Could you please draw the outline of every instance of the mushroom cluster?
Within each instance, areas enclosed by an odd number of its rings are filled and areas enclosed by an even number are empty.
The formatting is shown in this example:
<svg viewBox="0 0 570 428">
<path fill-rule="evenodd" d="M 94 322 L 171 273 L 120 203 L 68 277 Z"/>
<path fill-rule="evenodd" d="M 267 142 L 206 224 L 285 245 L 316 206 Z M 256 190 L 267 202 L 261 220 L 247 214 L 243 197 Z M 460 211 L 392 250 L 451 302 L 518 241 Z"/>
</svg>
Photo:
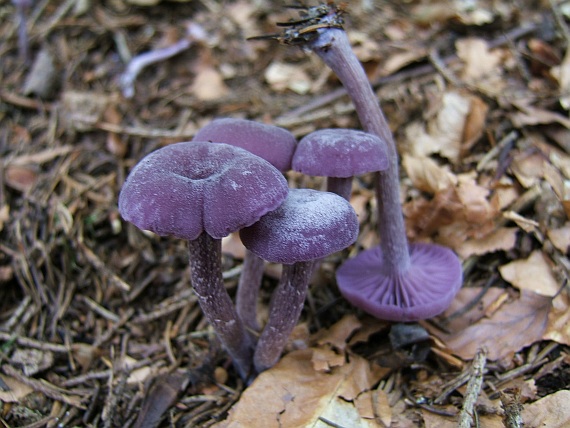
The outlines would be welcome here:
<svg viewBox="0 0 570 428">
<path fill-rule="evenodd" d="M 462 268 L 458 257 L 449 249 L 435 244 L 407 242 L 400 200 L 398 157 L 394 139 L 362 67 L 354 55 L 342 26 L 341 9 L 330 3 L 307 13 L 310 18 L 292 21 L 284 36 L 271 36 L 285 43 L 300 44 L 315 52 L 337 75 L 348 91 L 364 130 L 324 129 L 308 134 L 297 144 L 295 137 L 286 129 L 241 119 L 216 119 L 200 130 L 192 141 L 166 146 L 148 155 L 135 166 L 126 180 L 119 198 L 119 210 L 124 219 L 142 229 L 186 239 L 190 250 L 191 281 L 201 308 L 227 350 L 242 378 L 249 379 L 274 365 L 278 360 L 301 313 L 311 275 L 321 259 L 354 243 L 358 235 L 358 219 L 349 202 L 353 176 L 374 172 L 377 201 L 380 246 L 361 252 L 340 266 L 336 273 L 340 293 L 352 304 L 381 319 L 400 322 L 414 321 L 435 316 L 447 308 L 462 284 Z M 224 286 L 220 267 L 222 238 L 237 230 L 247 250 L 234 304 Z M 267 323 L 261 328 L 257 320 L 257 302 L 265 261 L 283 264 L 282 276 L 272 295 Z M 327 177 L 327 192 L 306 189 L 289 189 L 284 175 L 290 168 L 305 174 Z"/>
</svg>

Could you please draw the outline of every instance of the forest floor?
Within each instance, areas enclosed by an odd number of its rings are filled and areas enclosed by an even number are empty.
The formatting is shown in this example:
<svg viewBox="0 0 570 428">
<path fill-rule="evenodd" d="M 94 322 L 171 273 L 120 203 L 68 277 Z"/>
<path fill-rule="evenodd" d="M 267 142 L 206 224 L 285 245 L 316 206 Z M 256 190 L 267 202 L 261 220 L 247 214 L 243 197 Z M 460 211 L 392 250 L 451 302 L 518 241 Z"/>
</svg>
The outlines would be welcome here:
<svg viewBox="0 0 570 428">
<path fill-rule="evenodd" d="M 167 144 L 190 139 L 200 127 L 217 117 L 249 118 L 284 127 L 300 137 L 317 129 L 335 127 L 361 128 L 353 108 L 337 79 L 314 54 L 270 40 L 245 41 L 249 37 L 277 32 L 276 24 L 299 16 L 288 1 L 16 0 L 0 3 L 0 424 L 5 427 L 155 427 L 435 427 L 473 426 L 496 427 L 570 427 L 570 300 L 567 280 L 570 267 L 570 2 L 553 0 L 500 2 L 490 1 L 348 1 L 345 29 L 372 82 L 396 138 L 401 161 L 401 191 L 409 241 L 435 242 L 451 247 L 463 261 L 464 285 L 449 309 L 441 316 L 415 324 L 395 325 L 370 318 L 340 298 L 333 272 L 343 260 L 377 244 L 376 204 L 370 175 L 355 180 L 351 202 L 359 215 L 360 235 L 354 246 L 325 260 L 313 281 L 302 318 L 280 363 L 246 388 L 202 315 L 190 286 L 187 248 L 184 241 L 146 234 L 120 219 L 116 199 L 129 171 L 145 154 Z M 238 238 L 224 239 L 224 275 L 229 292 L 234 295 L 244 252 Z M 267 265 L 260 304 L 261 321 L 279 274 L 279 266 Z M 144 52 L 175 53 L 138 70 L 131 61 Z M 288 172 L 291 187 L 321 187 L 322 180 Z"/>
</svg>

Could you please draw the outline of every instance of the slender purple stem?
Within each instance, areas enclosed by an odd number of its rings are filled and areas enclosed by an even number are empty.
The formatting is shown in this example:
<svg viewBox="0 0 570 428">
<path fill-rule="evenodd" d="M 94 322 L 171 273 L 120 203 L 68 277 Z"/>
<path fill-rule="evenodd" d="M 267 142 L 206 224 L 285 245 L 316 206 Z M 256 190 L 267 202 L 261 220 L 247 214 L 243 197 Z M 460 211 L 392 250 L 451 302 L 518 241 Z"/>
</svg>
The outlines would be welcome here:
<svg viewBox="0 0 570 428">
<path fill-rule="evenodd" d="M 350 198 L 352 190 L 352 185 L 353 177 L 346 177 L 348 178 L 340 177 L 327 177 L 327 191 L 334 193 L 344 198 L 345 200 L 350 201 Z"/>
<path fill-rule="evenodd" d="M 250 372 L 253 349 L 252 341 L 237 313 L 232 301 L 224 286 L 221 268 L 221 240 L 213 238 L 204 232 L 195 240 L 189 241 L 191 276 L 192 285 L 197 296 L 199 304 L 207 320 L 213 327 L 225 348 L 230 355 L 241 377 L 246 380 Z"/>
<path fill-rule="evenodd" d="M 279 283 L 271 299 L 268 321 L 258 341 L 254 356 L 255 369 L 259 373 L 271 367 L 278 361 L 292 331 L 299 319 L 305 300 L 312 271 L 313 261 L 301 262 L 290 265 L 283 265 L 283 272 Z"/>
<path fill-rule="evenodd" d="M 236 303 L 237 313 L 243 321 L 246 327 L 254 331 L 259 331 L 259 325 L 257 321 L 257 303 L 260 285 L 261 286 L 264 269 L 264 260 L 254 254 L 246 249 L 246 253 L 236 295 Z"/>
<path fill-rule="evenodd" d="M 352 100 L 364 130 L 381 138 L 387 143 L 389 151 L 389 169 L 376 173 L 376 191 L 378 202 L 378 224 L 381 240 L 381 245 L 387 270 L 393 272 L 404 272 L 410 267 L 410 259 L 400 199 L 400 191 L 398 165 L 398 156 L 392 133 L 381 109 L 379 103 L 362 66 L 353 52 L 347 36 L 343 29 L 335 28 L 318 29 L 319 35 L 308 46 L 315 52 L 340 79 Z"/>
</svg>

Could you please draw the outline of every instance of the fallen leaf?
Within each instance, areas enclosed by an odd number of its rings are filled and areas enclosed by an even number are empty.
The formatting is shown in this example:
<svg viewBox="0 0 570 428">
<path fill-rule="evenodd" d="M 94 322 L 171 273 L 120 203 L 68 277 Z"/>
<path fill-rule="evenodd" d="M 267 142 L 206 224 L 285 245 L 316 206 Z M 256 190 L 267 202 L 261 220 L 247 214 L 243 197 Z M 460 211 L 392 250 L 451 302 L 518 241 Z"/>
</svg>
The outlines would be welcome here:
<svg viewBox="0 0 570 428">
<path fill-rule="evenodd" d="M 533 403 L 526 405 L 521 413 L 523 421 L 525 427 L 534 428 L 542 427 L 555 428 L 564 428 L 570 426 L 570 406 L 567 405 L 570 401 L 570 390 L 561 390 L 553 394 L 547 396 Z"/>
<path fill-rule="evenodd" d="M 432 159 L 428 157 L 421 157 L 404 154 L 402 158 L 402 164 L 414 187 L 422 191 L 434 194 L 450 187 L 457 183 L 457 177 L 451 172 L 447 166 L 440 166 Z"/>
<path fill-rule="evenodd" d="M 549 314 L 547 327 L 543 337 L 544 340 L 551 340 L 564 345 L 570 345 L 570 297 L 565 293 L 561 293 L 552 301 L 552 308 Z"/>
<path fill-rule="evenodd" d="M 318 348 L 314 350 L 312 360 L 313 366 L 316 371 L 330 371 L 334 367 L 342 366 L 345 362 L 345 356 L 334 351 L 335 350 L 324 348 Z"/>
<path fill-rule="evenodd" d="M 550 71 L 551 75 L 556 79 L 559 85 L 560 93 L 563 94 L 560 98 L 560 102 L 563 108 L 570 111 L 570 95 L 568 95 L 570 92 L 570 49 L 568 49 L 562 63 L 558 66 L 553 67 Z"/>
<path fill-rule="evenodd" d="M 0 206 L 0 231 L 2 231 L 4 227 L 4 225 L 9 219 L 10 208 L 8 204 L 4 204 Z"/>
<path fill-rule="evenodd" d="M 455 417 L 444 416 L 427 410 L 422 410 L 421 412 L 425 428 L 457 428 L 458 424 L 457 418 Z M 487 414 L 479 414 L 478 417 L 479 426 L 486 428 L 505 428 L 501 416 L 497 414 L 485 415 Z M 451 406 L 442 410 L 447 410 L 451 412 L 457 411 L 455 407 Z"/>
<path fill-rule="evenodd" d="M 320 345 L 328 344 L 338 351 L 344 351 L 346 348 L 348 339 L 353 335 L 355 331 L 362 327 L 362 325 L 355 315 L 351 314 L 349 315 L 345 315 L 343 318 L 328 329 L 323 329 L 316 334 L 314 340 Z"/>
<path fill-rule="evenodd" d="M 489 353 L 487 357 L 491 360 L 499 360 L 510 356 L 524 347 L 541 340 L 546 330 L 552 299 L 526 290 L 522 290 L 519 298 L 505 303 L 500 308 L 490 315 L 460 330 L 449 328 L 451 333 L 438 332 L 427 326 L 428 330 L 440 339 L 457 355 L 465 359 L 471 359 L 480 347 L 487 347 Z"/>
<path fill-rule="evenodd" d="M 268 66 L 265 72 L 265 78 L 268 84 L 276 91 L 281 92 L 288 89 L 299 94 L 304 94 L 309 92 L 312 83 L 310 78 L 302 69 L 297 66 L 279 62 L 274 62 Z"/>
<path fill-rule="evenodd" d="M 145 396 L 136 421 L 133 428 L 154 427 L 158 426 L 160 420 L 165 412 L 173 405 L 180 394 L 187 386 L 190 381 L 188 374 L 181 371 L 170 373 L 157 377 Z"/>
<path fill-rule="evenodd" d="M 329 372 L 315 371 L 312 364 L 313 350 L 309 349 L 291 352 L 285 356 L 272 368 L 260 374 L 252 384 L 243 393 L 239 401 L 229 412 L 228 419 L 214 426 L 218 428 L 246 427 L 251 428 L 306 427 L 326 427 L 325 420 L 341 426 L 359 428 L 379 426 L 373 421 L 363 418 L 352 400 L 355 392 L 370 387 L 377 381 L 371 374 L 368 362 L 354 354 L 344 366 L 335 368 Z"/>
<path fill-rule="evenodd" d="M 439 154 L 456 164 L 459 160 L 466 119 L 470 111 L 471 101 L 470 97 L 461 94 L 457 92 L 445 92 L 439 101 L 440 103 L 437 109 L 437 114 L 428 120 L 426 125 L 418 122 L 414 122 L 407 127 L 405 131 L 407 143 L 410 153 L 416 156 L 425 157 L 434 154 Z"/>
<path fill-rule="evenodd" d="M 547 231 L 547 235 L 550 240 L 555 247 L 560 251 L 565 254 L 570 251 L 570 223 L 566 223 L 563 227 L 555 229 L 550 229 Z"/>
<path fill-rule="evenodd" d="M 505 265 L 499 267 L 499 272 L 504 279 L 518 289 L 531 291 L 540 295 L 552 297 L 558 293 L 560 286 L 554 277 L 550 265 L 541 250 L 535 250 L 527 259 L 516 260 Z"/>
<path fill-rule="evenodd" d="M 462 259 L 466 259 L 471 256 L 485 254 L 501 250 L 506 251 L 515 247 L 518 229 L 511 227 L 503 227 L 495 230 L 489 234 L 477 239 L 470 239 L 455 247 L 454 249 Z"/>
<path fill-rule="evenodd" d="M 502 55 L 500 51 L 496 50 L 490 50 L 487 43 L 484 39 L 476 38 L 467 38 L 458 40 L 455 44 L 457 52 L 457 56 L 463 61 L 464 65 L 462 72 L 462 78 L 469 82 L 473 83 L 489 77 L 496 81 L 500 73 L 499 66 L 502 59 Z"/>
<path fill-rule="evenodd" d="M 0 400 L 4 403 L 17 403 L 21 401 L 24 397 L 33 392 L 33 388 L 29 386 L 24 384 L 16 379 L 12 377 L 0 374 L 0 379 L 6 387 L 0 388 Z"/>
<path fill-rule="evenodd" d="M 205 101 L 214 101 L 224 97 L 229 93 L 229 89 L 225 84 L 222 76 L 218 70 L 211 66 L 207 66 L 200 69 L 195 76 L 191 89 L 192 93 L 200 100 Z"/>
<path fill-rule="evenodd" d="M 36 183 L 38 179 L 38 175 L 34 168 L 25 166 L 14 165 L 10 165 L 5 168 L 4 175 L 5 184 L 14 189 L 24 193 L 29 191 Z"/>
<path fill-rule="evenodd" d="M 515 127 L 522 127 L 530 125 L 540 125 L 555 123 L 562 125 L 567 128 L 570 128 L 570 120 L 568 117 L 553 111 L 531 106 L 521 103 L 514 103 L 512 104 L 521 111 L 512 114 L 511 119 Z"/>
</svg>

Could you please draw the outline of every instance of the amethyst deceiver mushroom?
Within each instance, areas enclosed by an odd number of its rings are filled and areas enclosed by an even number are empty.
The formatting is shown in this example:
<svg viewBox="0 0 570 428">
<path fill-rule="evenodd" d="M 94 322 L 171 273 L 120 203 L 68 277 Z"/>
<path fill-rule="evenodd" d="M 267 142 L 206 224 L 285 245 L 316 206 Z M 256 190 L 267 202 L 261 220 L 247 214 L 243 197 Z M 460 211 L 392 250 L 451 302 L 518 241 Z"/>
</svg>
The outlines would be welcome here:
<svg viewBox="0 0 570 428">
<path fill-rule="evenodd" d="M 441 260 L 445 263 L 428 265 L 418 262 L 425 259 L 414 256 L 415 247 L 409 248 L 406 236 L 403 215 L 401 208 L 397 150 L 392 133 L 364 70 L 353 51 L 348 38 L 343 28 L 342 8 L 330 2 L 310 8 L 303 13 L 300 20 L 292 23 L 277 39 L 286 44 L 302 45 L 318 55 L 341 81 L 353 103 L 362 126 L 365 131 L 378 136 L 387 143 L 389 159 L 388 169 L 376 173 L 375 186 L 378 209 L 378 225 L 381 242 L 379 248 L 375 251 L 382 253 L 376 260 L 375 269 L 383 275 L 384 280 L 377 284 L 380 288 L 378 293 L 388 293 L 404 288 L 396 293 L 400 296 L 407 296 L 411 287 L 428 287 L 441 286 L 453 293 L 457 292 L 462 283 L 461 262 L 450 250 Z M 434 247 L 433 252 L 438 253 L 441 247 Z M 356 258 L 367 257 L 359 254 Z M 421 276 L 422 282 L 416 279 Z"/>
<path fill-rule="evenodd" d="M 214 143 L 225 143 L 245 149 L 269 162 L 282 172 L 289 170 L 297 142 L 293 134 L 283 128 L 250 120 L 234 118 L 220 118 L 212 121 L 199 130 L 193 138 L 197 141 L 210 141 Z M 258 332 L 259 328 L 257 320 L 257 304 L 259 289 L 262 279 L 265 262 L 247 249 L 245 256 L 236 294 L 236 310 L 248 329 Z"/>
<path fill-rule="evenodd" d="M 388 157 L 386 144 L 378 136 L 356 130 L 355 129 L 323 129 L 312 132 L 300 140 L 293 156 L 292 165 L 293 170 L 309 175 L 327 177 L 327 191 L 335 193 L 349 200 L 350 198 L 353 176 L 384 170 L 388 167 Z"/>
<path fill-rule="evenodd" d="M 340 292 L 352 304 L 377 318 L 390 321 L 407 322 L 430 318 L 443 312 L 450 304 L 462 284 L 462 270 L 453 251 L 448 248 L 433 244 L 415 243 L 409 245 L 411 262 L 409 268 L 403 273 L 391 272 L 389 264 L 384 263 L 382 247 L 378 246 L 361 252 L 355 257 L 343 263 L 336 271 L 336 278 Z"/>
<path fill-rule="evenodd" d="M 358 233 L 358 220 L 352 206 L 343 198 L 335 194 L 308 189 L 292 189 L 282 205 L 264 216 L 256 223 L 240 231 L 240 236 L 245 246 L 258 256 L 268 261 L 283 264 L 282 276 L 271 300 L 268 320 L 259 338 L 254 355 L 254 366 L 258 373 L 272 367 L 278 360 L 286 344 L 288 337 L 299 319 L 305 300 L 314 260 L 321 259 L 350 245 L 356 240 Z"/>
<path fill-rule="evenodd" d="M 286 197 L 288 190 L 287 183 L 282 174 L 268 162 L 242 149 L 224 144 L 212 144 L 208 142 L 184 142 L 166 146 L 146 156 L 134 167 L 123 186 L 119 198 L 119 210 L 123 218 L 143 230 L 149 230 L 161 236 L 169 235 L 188 240 L 190 256 L 191 280 L 202 311 L 232 358 L 240 375 L 246 379 L 251 367 L 253 342 L 243 325 L 223 284 L 221 268 L 221 238 L 255 222 L 266 213 L 278 207 Z"/>
<path fill-rule="evenodd" d="M 283 173 L 291 168 L 291 161 L 297 142 L 295 137 L 287 130 L 283 128 L 250 120 L 233 118 L 220 118 L 212 121 L 200 129 L 194 136 L 194 141 L 208 141 L 216 143 L 224 143 L 242 148 L 266 160 Z"/>
</svg>

